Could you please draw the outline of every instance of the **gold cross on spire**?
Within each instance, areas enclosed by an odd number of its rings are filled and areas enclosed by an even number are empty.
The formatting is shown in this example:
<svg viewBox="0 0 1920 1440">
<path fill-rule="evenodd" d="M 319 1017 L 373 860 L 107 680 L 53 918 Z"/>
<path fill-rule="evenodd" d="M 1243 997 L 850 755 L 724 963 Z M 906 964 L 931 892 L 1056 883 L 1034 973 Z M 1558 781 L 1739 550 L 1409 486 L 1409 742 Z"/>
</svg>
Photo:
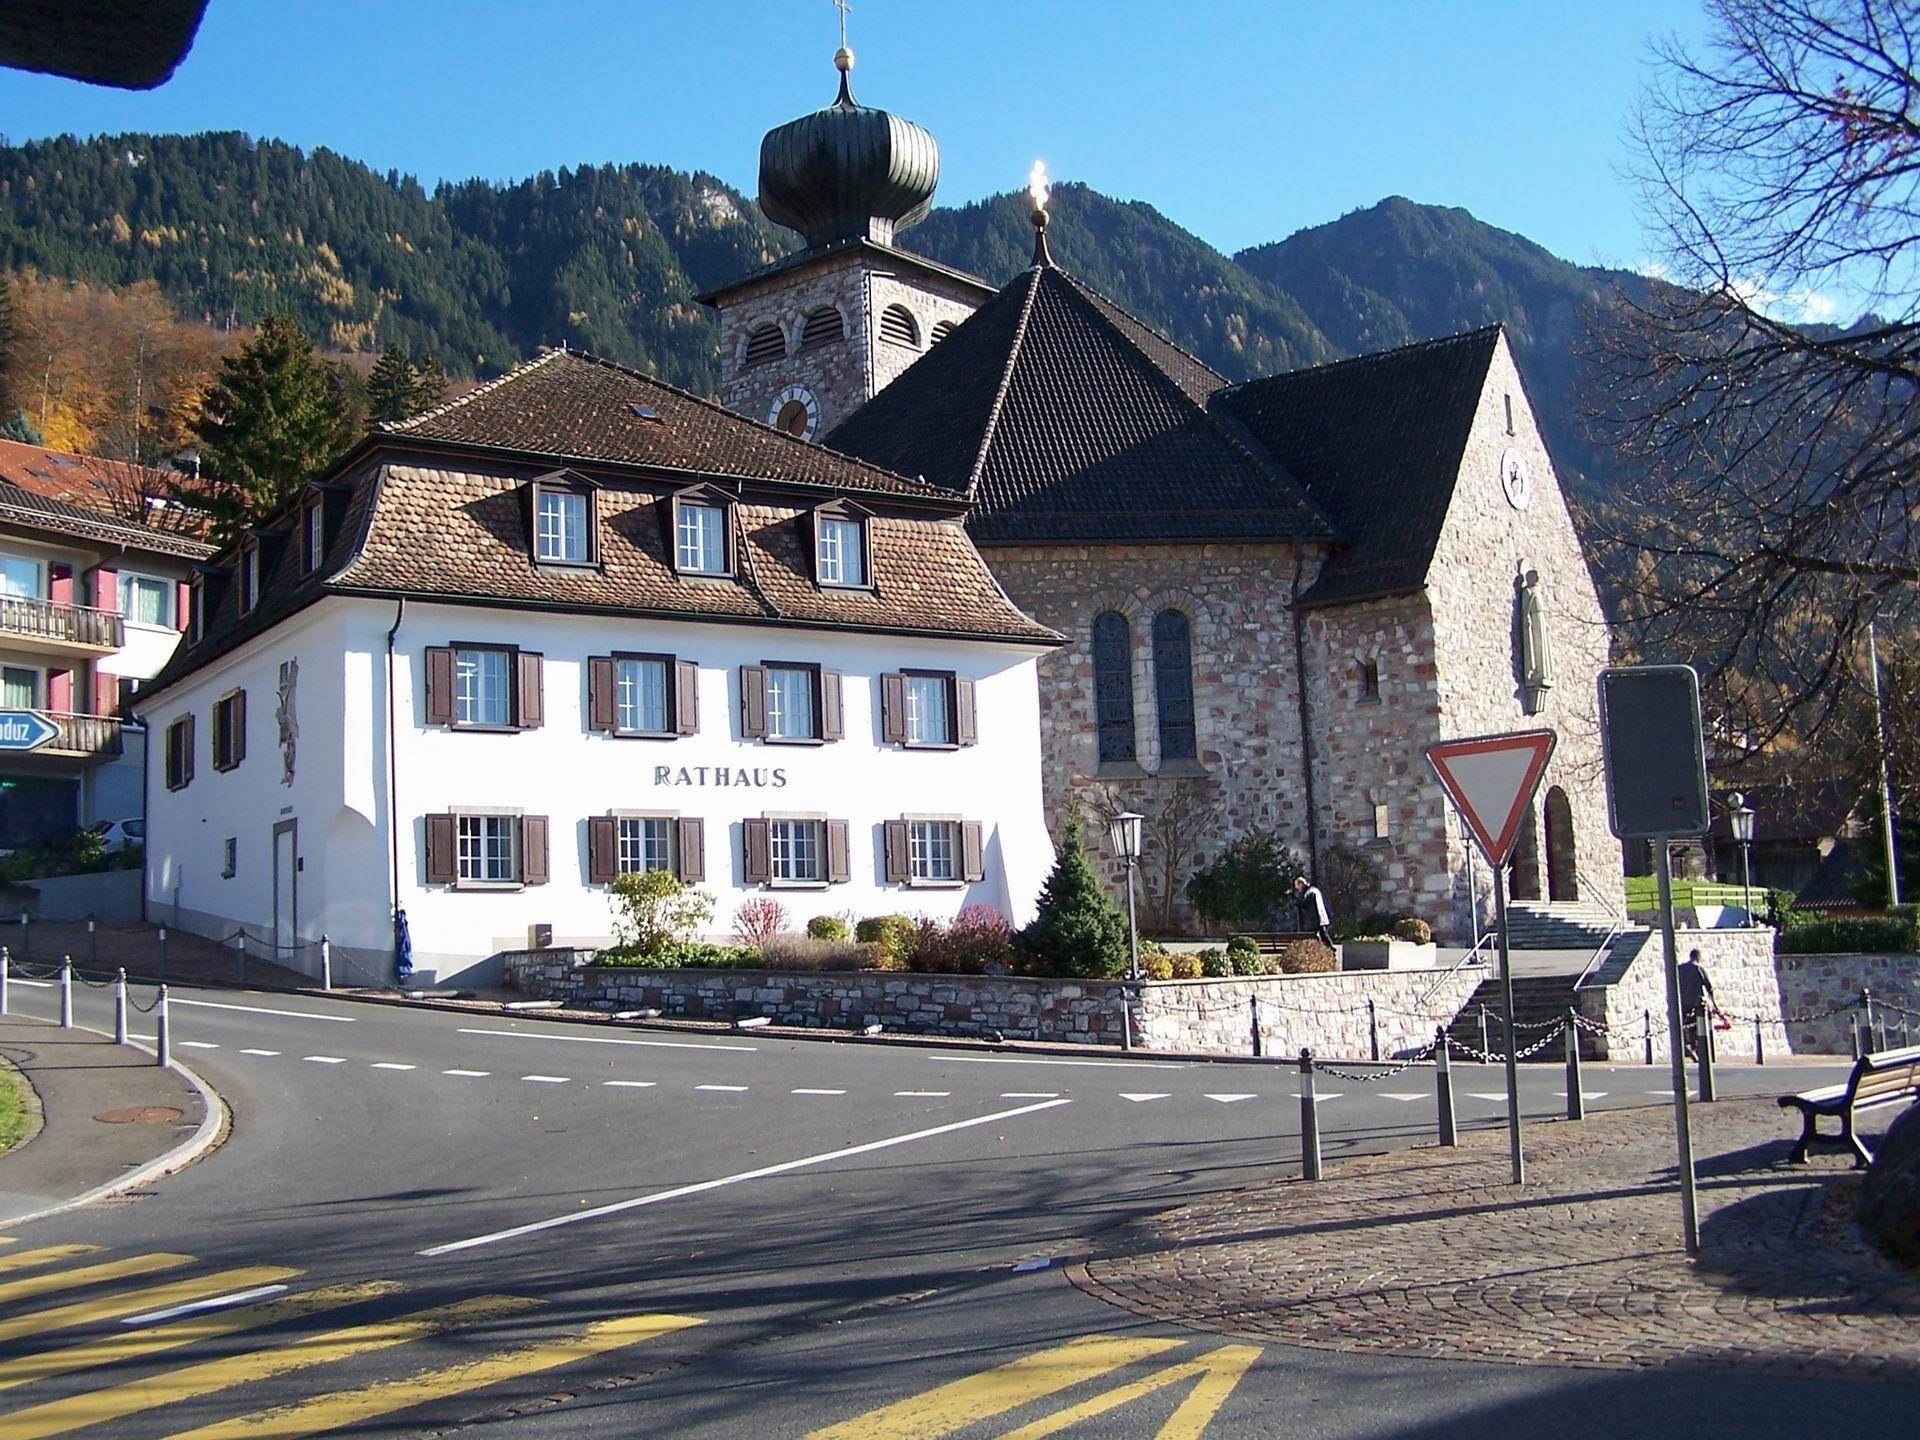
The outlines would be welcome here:
<svg viewBox="0 0 1920 1440">
<path fill-rule="evenodd" d="M 842 49 L 847 49 L 847 17 L 853 7 L 848 0 L 830 0 L 839 12 L 840 38 Z"/>
</svg>

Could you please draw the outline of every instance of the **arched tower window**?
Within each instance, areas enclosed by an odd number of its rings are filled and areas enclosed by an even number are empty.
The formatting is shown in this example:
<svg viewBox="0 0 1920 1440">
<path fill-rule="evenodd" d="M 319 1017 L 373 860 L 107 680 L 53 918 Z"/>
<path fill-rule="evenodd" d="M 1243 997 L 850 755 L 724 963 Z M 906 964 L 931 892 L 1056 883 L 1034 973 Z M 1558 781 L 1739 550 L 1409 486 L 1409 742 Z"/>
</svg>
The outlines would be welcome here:
<svg viewBox="0 0 1920 1440">
<path fill-rule="evenodd" d="M 1153 623 L 1153 655 L 1161 760 L 1193 760 L 1197 754 L 1191 659 L 1191 622 L 1183 612 L 1171 608 L 1158 613 Z"/>
<path fill-rule="evenodd" d="M 920 334 L 918 324 L 911 312 L 901 305 L 893 304 L 883 310 L 880 319 L 880 337 L 885 342 L 917 349 L 920 344 Z"/>
<path fill-rule="evenodd" d="M 930 332 L 930 347 L 939 343 L 953 333 L 957 326 L 952 320 L 942 320 L 934 324 Z"/>
<path fill-rule="evenodd" d="M 804 320 L 799 347 L 802 351 L 845 339 L 844 319 L 838 309 L 832 306 L 823 306 L 808 313 Z"/>
<path fill-rule="evenodd" d="M 1377 660 L 1369 658 L 1361 663 L 1358 670 L 1358 698 L 1361 703 L 1377 703 L 1381 700 L 1379 664 Z"/>
<path fill-rule="evenodd" d="M 1096 615 L 1091 628 L 1099 759 L 1101 763 L 1133 763 L 1136 759 L 1131 662 L 1132 631 L 1125 616 L 1113 610 Z"/>
<path fill-rule="evenodd" d="M 742 369 L 785 358 L 786 353 L 785 339 L 778 325 L 767 323 L 753 329 L 748 335 L 742 362 Z"/>
</svg>

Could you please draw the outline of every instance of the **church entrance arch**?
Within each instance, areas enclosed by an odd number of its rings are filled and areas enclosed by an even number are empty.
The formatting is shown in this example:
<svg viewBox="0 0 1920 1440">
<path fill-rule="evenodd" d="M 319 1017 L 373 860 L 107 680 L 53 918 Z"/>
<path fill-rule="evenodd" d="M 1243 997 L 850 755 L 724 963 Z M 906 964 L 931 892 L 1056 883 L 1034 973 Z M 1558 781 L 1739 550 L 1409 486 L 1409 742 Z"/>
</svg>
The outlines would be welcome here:
<svg viewBox="0 0 1920 1440">
<path fill-rule="evenodd" d="M 1579 892 L 1574 833 L 1570 802 L 1564 790 L 1556 785 L 1547 792 L 1544 807 L 1548 885 L 1548 899 L 1555 901 L 1578 901 Z"/>
<path fill-rule="evenodd" d="M 1541 875 L 1538 816 L 1530 804 L 1509 864 L 1509 899 L 1517 901 L 1538 901 L 1541 897 Z"/>
</svg>

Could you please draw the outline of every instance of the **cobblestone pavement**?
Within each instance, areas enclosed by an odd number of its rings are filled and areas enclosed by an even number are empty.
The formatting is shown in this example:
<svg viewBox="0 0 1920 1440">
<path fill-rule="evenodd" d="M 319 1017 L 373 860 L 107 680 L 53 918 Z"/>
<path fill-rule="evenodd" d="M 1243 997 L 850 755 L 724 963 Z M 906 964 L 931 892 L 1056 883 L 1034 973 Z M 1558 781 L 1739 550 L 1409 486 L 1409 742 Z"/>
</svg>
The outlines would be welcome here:
<svg viewBox="0 0 1920 1440">
<path fill-rule="evenodd" d="M 1505 1130 L 1473 1133 L 1455 1150 L 1403 1151 L 1329 1167 L 1326 1179 L 1228 1195 L 1148 1218 L 1111 1238 L 1099 1256 L 1070 1271 L 1081 1288 L 1144 1316 L 1253 1338 L 1349 1352 L 1587 1367 L 1758 1366 L 1775 1373 L 1834 1374 L 1920 1383 L 1920 1280 L 1871 1249 L 1852 1219 L 1857 1180 L 1846 1156 L 1816 1152 L 1810 1168 L 1783 1164 L 1799 1118 L 1760 1098 L 1693 1107 L 1702 1225 L 1701 1256 L 1690 1262 L 1682 1244 L 1671 1109 L 1636 1109 L 1529 1128 L 1527 1185 L 1511 1187 Z M 1884 1127 L 1897 1111 L 1868 1112 Z"/>
</svg>

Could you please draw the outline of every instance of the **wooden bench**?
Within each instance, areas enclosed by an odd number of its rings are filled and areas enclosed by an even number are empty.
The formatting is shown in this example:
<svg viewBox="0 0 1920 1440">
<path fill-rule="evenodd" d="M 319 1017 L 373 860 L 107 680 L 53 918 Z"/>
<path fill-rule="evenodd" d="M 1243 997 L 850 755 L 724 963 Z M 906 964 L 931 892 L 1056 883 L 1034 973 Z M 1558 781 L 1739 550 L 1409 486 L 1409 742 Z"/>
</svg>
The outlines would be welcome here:
<svg viewBox="0 0 1920 1440">
<path fill-rule="evenodd" d="M 1816 1121 L 1822 1116 L 1835 1116 L 1841 1121 L 1841 1132 L 1836 1141 L 1852 1148 L 1857 1169 L 1871 1163 L 1874 1157 L 1857 1135 L 1854 1116 L 1857 1111 L 1889 1103 L 1910 1102 L 1920 1097 L 1920 1045 L 1862 1055 L 1845 1083 L 1778 1098 L 1780 1107 L 1799 1107 L 1803 1117 L 1803 1130 L 1790 1155 L 1788 1163 L 1807 1164 L 1809 1147 L 1817 1140 L 1833 1142 L 1834 1138 L 1820 1134 Z"/>
</svg>

